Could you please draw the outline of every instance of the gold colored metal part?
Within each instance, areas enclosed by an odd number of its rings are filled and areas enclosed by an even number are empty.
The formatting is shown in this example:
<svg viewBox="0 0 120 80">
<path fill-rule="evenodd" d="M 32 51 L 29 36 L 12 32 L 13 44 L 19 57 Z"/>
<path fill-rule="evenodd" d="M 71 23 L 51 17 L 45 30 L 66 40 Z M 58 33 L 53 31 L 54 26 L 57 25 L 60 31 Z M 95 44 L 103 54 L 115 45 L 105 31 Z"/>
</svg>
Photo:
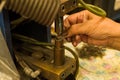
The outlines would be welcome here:
<svg viewBox="0 0 120 80">
<path fill-rule="evenodd" d="M 56 38 L 55 42 L 56 46 L 55 44 L 54 53 L 54 64 L 58 66 L 64 65 L 65 61 L 65 56 L 64 52 L 65 54 L 63 44 L 63 40 L 57 40 Z"/>
<path fill-rule="evenodd" d="M 77 8 L 78 6 L 77 5 L 77 1 L 79 0 L 61 0 L 61 2 L 58 14 L 57 15 L 55 21 L 55 30 L 58 35 L 58 37 L 59 37 L 59 34 L 60 36 L 63 32 L 63 16 L 69 12 Z M 54 56 L 54 65 L 57 66 L 65 66 L 63 65 L 67 64 L 67 62 L 65 58 L 65 53 L 63 45 L 63 39 L 62 38 L 58 38 L 57 37 L 55 41 Z"/>
<path fill-rule="evenodd" d="M 65 56 L 64 52 L 65 54 L 63 44 L 63 39 L 56 38 L 55 41 L 54 54 L 54 64 L 58 66 L 64 65 L 65 61 Z M 59 36 L 63 31 L 63 17 L 60 17 L 58 13 L 56 20 L 55 21 L 55 28 L 56 32 L 58 35 Z"/>
<path fill-rule="evenodd" d="M 57 66 L 52 63 L 53 62 L 49 63 L 46 59 L 45 61 L 32 58 L 33 57 L 24 56 L 23 58 L 26 62 L 31 63 L 35 66 L 36 66 L 42 70 L 41 75 L 42 76 L 49 80 L 65 80 L 65 78 L 71 74 L 74 74 L 75 68 L 76 70 L 75 60 L 71 58 L 67 57 L 65 58 L 65 62 L 66 61 L 64 65 L 60 66 Z"/>
<path fill-rule="evenodd" d="M 35 66 L 36 67 L 41 69 L 41 73 L 40 76 L 46 78 L 48 80 L 65 80 L 69 75 L 74 74 L 74 73 L 76 69 L 76 65 L 75 61 L 76 63 L 75 59 L 71 58 L 65 56 L 65 51 L 63 45 L 63 39 L 59 38 L 55 40 L 54 56 L 53 61 L 51 61 L 48 59 L 44 59 L 36 58 L 39 56 L 28 56 L 22 55 L 22 57 L 25 61 L 26 62 L 29 64 L 31 64 Z M 59 9 L 58 13 L 56 17 L 55 23 L 56 23 L 55 27 L 56 29 L 56 33 L 59 35 L 63 33 L 63 16 L 67 13 L 75 9 L 76 7 L 77 9 L 77 0 L 61 0 L 60 8 Z M 38 57 L 43 57 L 44 55 L 46 53 L 42 53 L 44 54 Z M 54 54 L 48 53 L 49 54 L 53 55 Z M 37 53 L 40 54 L 40 52 Z M 39 20 L 38 18 L 37 20 Z M 45 18 L 44 20 L 46 20 Z"/>
<path fill-rule="evenodd" d="M 63 32 L 63 16 L 69 12 L 77 8 L 78 6 L 77 5 L 77 1 L 79 0 L 61 0 L 60 8 L 58 13 L 56 17 L 55 24 L 55 30 L 58 35 L 58 36 L 62 34 Z M 64 65 L 65 62 L 66 64 L 65 59 L 64 50 L 63 43 L 63 39 L 59 38 L 56 38 L 55 42 L 54 57 L 54 63 L 56 66 L 60 66 Z"/>
</svg>

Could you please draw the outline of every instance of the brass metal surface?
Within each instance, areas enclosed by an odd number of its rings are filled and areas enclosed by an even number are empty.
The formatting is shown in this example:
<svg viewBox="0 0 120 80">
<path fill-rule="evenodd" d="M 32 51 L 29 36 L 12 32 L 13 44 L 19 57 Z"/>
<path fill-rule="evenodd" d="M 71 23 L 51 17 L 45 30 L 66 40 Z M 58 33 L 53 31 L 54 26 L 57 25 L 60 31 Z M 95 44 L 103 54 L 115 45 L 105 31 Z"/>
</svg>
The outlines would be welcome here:
<svg viewBox="0 0 120 80">
<path fill-rule="evenodd" d="M 64 52 L 65 54 L 63 44 L 63 39 L 56 38 L 55 41 L 54 54 L 54 64 L 58 66 L 64 65 L 65 61 L 65 56 Z M 56 32 L 58 35 L 59 36 L 63 31 L 63 17 L 60 17 L 58 14 L 57 17 L 55 21 L 55 26 Z"/>
<path fill-rule="evenodd" d="M 63 32 L 63 16 L 69 12 L 77 8 L 78 7 L 77 3 L 78 5 L 78 0 L 61 0 L 61 2 L 58 14 L 57 15 L 55 21 L 55 30 L 58 35 L 58 36 L 62 34 Z M 63 43 L 63 39 L 57 38 L 56 38 L 55 42 L 54 57 L 54 64 L 58 66 L 64 65 L 65 62 L 66 64 L 65 59 L 64 50 Z"/>
<path fill-rule="evenodd" d="M 64 47 L 62 48 L 55 48 L 54 51 L 55 52 L 54 55 L 54 63 L 56 66 L 60 66 L 65 64 L 67 62 L 65 60 Z"/>
<path fill-rule="evenodd" d="M 59 10 L 55 20 L 55 30 L 58 36 L 62 34 L 63 32 L 63 16 L 69 12 L 77 8 L 78 7 L 77 3 L 78 5 L 78 0 L 61 0 L 61 2 Z M 59 38 L 56 38 L 55 42 L 54 57 L 54 64 L 57 66 L 61 66 L 65 64 L 63 63 L 67 63 L 65 61 L 65 57 L 63 43 L 63 39 Z"/>
<path fill-rule="evenodd" d="M 49 61 L 45 60 L 45 61 L 32 58 L 32 57 L 27 56 L 23 56 L 23 59 L 27 62 L 32 64 L 37 67 L 41 69 L 42 71 L 40 76 L 44 77 L 49 80 L 65 80 L 65 78 L 71 74 L 73 74 L 76 68 L 75 64 L 75 60 L 71 58 L 67 57 L 65 59 L 65 64 L 61 66 L 57 66 L 52 63 L 53 62 L 50 63 Z"/>
</svg>

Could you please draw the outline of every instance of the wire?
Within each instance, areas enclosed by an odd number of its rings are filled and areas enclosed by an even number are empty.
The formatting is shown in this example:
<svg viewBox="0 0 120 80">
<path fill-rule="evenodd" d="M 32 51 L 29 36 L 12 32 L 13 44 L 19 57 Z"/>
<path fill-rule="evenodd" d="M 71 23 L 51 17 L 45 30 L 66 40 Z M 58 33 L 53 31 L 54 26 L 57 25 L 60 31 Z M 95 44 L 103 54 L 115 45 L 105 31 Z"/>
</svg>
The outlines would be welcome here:
<svg viewBox="0 0 120 80">
<path fill-rule="evenodd" d="M 18 34 L 14 34 L 16 33 L 12 34 L 13 38 L 14 38 L 27 43 L 36 45 L 40 46 L 39 45 L 43 46 L 41 45 L 46 46 L 55 46 L 53 44 L 49 43 L 39 42 L 39 41 L 29 37 Z"/>
<path fill-rule="evenodd" d="M 74 57 L 76 61 L 76 69 L 74 75 L 76 77 L 78 73 L 79 69 L 79 58 L 75 52 L 73 50 L 66 46 L 64 46 L 66 50 L 70 51 L 71 53 Z"/>
<path fill-rule="evenodd" d="M 15 55 L 16 59 L 19 64 L 23 69 L 26 75 L 27 75 L 33 78 L 37 78 L 37 80 L 40 80 L 38 76 L 41 74 L 41 69 L 35 70 L 35 71 L 31 68 L 29 67 L 27 63 L 23 60 L 21 56 L 18 54 L 21 54 L 14 49 L 14 51 L 16 54 Z"/>
<path fill-rule="evenodd" d="M 23 17 L 21 17 L 11 22 L 12 28 L 11 27 L 12 30 L 16 28 L 17 26 L 18 25 L 27 19 Z"/>
<path fill-rule="evenodd" d="M 107 14 L 103 9 L 97 6 L 96 6 L 89 4 L 85 3 L 83 0 L 79 0 L 79 2 L 78 7 L 82 7 L 95 14 L 99 16 L 105 17 Z"/>
</svg>

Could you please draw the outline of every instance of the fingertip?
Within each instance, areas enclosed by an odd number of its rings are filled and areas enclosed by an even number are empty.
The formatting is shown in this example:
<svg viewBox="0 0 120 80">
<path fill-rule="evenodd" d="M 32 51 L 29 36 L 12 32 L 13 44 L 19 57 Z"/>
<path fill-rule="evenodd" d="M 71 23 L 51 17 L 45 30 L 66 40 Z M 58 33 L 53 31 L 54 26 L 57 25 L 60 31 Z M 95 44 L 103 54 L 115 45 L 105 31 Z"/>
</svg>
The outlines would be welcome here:
<svg viewBox="0 0 120 80">
<path fill-rule="evenodd" d="M 72 44 L 75 48 L 77 45 L 77 43 L 76 42 L 72 42 Z"/>
<path fill-rule="evenodd" d="M 77 41 L 75 42 L 80 42 L 81 40 L 81 39 L 80 35 L 76 35 L 75 40 Z"/>
<path fill-rule="evenodd" d="M 65 19 L 64 22 L 64 26 L 66 29 L 70 27 L 70 24 L 68 19 Z"/>
</svg>

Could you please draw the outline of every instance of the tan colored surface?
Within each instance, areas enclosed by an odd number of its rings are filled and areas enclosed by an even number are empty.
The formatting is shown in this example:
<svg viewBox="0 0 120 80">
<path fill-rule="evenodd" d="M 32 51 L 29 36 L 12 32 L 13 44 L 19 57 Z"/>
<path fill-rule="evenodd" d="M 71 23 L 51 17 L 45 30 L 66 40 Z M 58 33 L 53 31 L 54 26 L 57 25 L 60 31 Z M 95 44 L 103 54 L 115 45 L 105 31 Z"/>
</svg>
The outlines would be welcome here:
<svg viewBox="0 0 120 80">
<path fill-rule="evenodd" d="M 120 0 L 116 0 L 114 9 L 116 10 L 120 9 Z"/>
<path fill-rule="evenodd" d="M 120 80 L 120 75 L 119 77 L 120 73 L 120 51 L 115 50 L 111 49 L 106 49 L 105 54 L 106 55 L 102 57 L 104 58 L 96 57 L 98 58 L 84 59 L 79 58 L 79 67 L 80 65 L 79 69 L 79 73 L 76 79 L 77 80 Z M 75 46 L 74 48 L 71 43 L 66 43 L 65 45 L 69 47 L 76 52 L 75 50 Z M 81 43 L 76 47 L 80 48 L 83 47 L 81 46 L 85 44 Z M 72 57 L 72 55 L 68 52 L 66 50 L 66 55 Z"/>
</svg>

